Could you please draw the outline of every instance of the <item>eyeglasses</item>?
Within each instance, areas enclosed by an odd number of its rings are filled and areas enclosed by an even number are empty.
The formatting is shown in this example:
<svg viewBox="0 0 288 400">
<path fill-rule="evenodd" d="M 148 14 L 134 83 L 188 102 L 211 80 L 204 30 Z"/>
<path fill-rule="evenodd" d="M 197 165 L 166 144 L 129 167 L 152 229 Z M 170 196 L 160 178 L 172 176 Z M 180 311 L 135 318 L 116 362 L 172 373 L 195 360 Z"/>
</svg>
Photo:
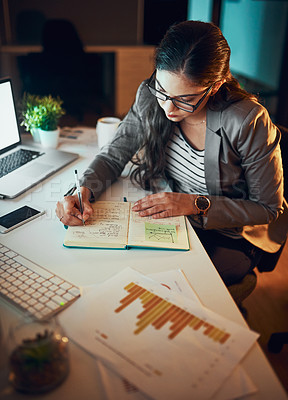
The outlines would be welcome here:
<svg viewBox="0 0 288 400">
<path fill-rule="evenodd" d="M 153 95 L 158 99 L 162 101 L 166 101 L 171 100 L 174 105 L 178 108 L 184 111 L 191 113 L 195 112 L 196 110 L 201 104 L 207 96 L 211 90 L 213 86 L 212 84 L 206 91 L 205 91 L 203 95 L 195 105 L 191 104 L 191 103 L 176 99 L 175 97 L 171 97 L 161 92 L 154 88 L 151 84 L 156 75 L 156 71 L 154 71 L 147 84 L 146 85 L 152 95 Z M 191 97 L 191 95 L 184 95 L 179 97 L 182 97 L 180 98 L 187 97 Z"/>
</svg>

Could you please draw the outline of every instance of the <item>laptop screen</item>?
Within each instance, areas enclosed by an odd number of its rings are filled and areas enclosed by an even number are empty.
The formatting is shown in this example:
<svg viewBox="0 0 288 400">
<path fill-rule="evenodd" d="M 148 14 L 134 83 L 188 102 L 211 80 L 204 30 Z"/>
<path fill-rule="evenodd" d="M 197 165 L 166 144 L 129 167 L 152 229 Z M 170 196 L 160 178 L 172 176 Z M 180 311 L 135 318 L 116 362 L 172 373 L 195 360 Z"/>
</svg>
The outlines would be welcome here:
<svg viewBox="0 0 288 400">
<path fill-rule="evenodd" d="M 1 120 L 0 129 L 0 154 L 6 149 L 12 147 L 20 142 L 20 138 L 17 119 L 12 90 L 11 82 L 8 78 L 7 80 L 0 81 L 0 122 Z"/>
</svg>

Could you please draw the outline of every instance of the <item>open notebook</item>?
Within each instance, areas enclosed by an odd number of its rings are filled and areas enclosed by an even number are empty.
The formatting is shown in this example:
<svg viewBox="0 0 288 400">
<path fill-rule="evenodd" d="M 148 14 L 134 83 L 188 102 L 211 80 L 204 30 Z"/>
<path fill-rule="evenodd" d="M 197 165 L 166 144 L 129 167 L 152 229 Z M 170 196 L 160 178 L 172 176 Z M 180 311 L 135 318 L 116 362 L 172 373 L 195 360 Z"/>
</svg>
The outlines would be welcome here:
<svg viewBox="0 0 288 400">
<path fill-rule="evenodd" d="M 64 246 L 71 247 L 123 249 L 131 247 L 152 248 L 182 250 L 190 250 L 189 242 L 186 224 L 186 220 L 184 216 L 157 219 L 153 219 L 149 217 L 139 217 L 138 213 L 131 211 L 132 203 L 126 202 L 98 201 L 93 204 L 94 212 L 92 218 L 88 220 L 84 226 L 72 226 L 67 228 L 64 241 Z"/>
</svg>

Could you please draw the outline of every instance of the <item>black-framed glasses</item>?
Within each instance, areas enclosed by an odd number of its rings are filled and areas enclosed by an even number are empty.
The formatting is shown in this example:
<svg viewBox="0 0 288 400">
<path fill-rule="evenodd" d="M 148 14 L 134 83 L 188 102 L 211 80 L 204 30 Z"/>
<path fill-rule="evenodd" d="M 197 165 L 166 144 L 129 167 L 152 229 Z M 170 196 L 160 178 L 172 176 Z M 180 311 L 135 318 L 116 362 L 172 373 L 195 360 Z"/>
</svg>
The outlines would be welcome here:
<svg viewBox="0 0 288 400">
<path fill-rule="evenodd" d="M 166 101 L 170 100 L 176 107 L 184 111 L 191 113 L 195 112 L 196 110 L 201 104 L 210 92 L 212 90 L 213 84 L 205 91 L 203 95 L 198 101 L 196 104 L 191 104 L 190 102 L 186 102 L 178 99 L 174 97 L 171 97 L 158 90 L 154 88 L 151 84 L 154 78 L 155 78 L 156 70 L 155 70 L 151 76 L 148 83 L 146 85 L 152 95 L 153 95 L 158 99 L 162 101 Z M 188 95 L 179 96 L 182 98 L 185 97 L 189 97 L 193 96 L 188 94 Z"/>
</svg>

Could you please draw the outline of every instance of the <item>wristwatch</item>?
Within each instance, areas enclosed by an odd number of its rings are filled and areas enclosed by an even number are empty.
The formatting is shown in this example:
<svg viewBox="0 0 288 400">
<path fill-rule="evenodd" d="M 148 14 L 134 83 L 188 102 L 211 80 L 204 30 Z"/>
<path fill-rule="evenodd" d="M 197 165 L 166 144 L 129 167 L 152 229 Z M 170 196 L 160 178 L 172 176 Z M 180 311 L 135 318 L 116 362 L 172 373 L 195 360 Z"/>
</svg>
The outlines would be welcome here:
<svg viewBox="0 0 288 400">
<path fill-rule="evenodd" d="M 195 199 L 195 205 L 197 209 L 200 212 L 197 214 L 201 215 L 205 215 L 208 211 L 211 205 L 211 202 L 208 197 L 207 197 L 203 195 L 198 195 Z"/>
</svg>

